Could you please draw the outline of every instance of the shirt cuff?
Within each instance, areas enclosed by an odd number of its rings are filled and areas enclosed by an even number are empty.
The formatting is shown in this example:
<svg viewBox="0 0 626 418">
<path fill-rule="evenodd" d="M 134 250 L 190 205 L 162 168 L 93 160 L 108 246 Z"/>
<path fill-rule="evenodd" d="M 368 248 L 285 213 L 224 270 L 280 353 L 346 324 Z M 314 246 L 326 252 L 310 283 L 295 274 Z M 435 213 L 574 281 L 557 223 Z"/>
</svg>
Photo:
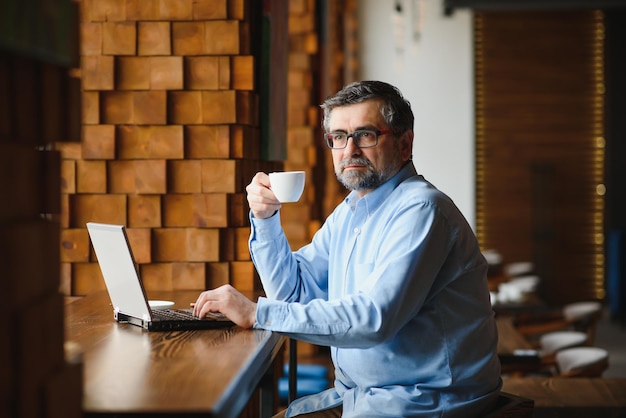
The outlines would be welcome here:
<svg viewBox="0 0 626 418">
<path fill-rule="evenodd" d="M 280 319 L 284 317 L 284 312 L 282 308 L 268 299 L 264 297 L 259 297 L 257 301 L 256 314 L 256 321 L 253 327 L 257 329 L 261 329 L 272 330 L 273 321 L 279 324 L 283 321 Z M 272 305 L 272 309 L 270 309 L 270 305 Z"/>
<path fill-rule="evenodd" d="M 250 211 L 249 215 L 252 231 L 252 235 L 254 239 L 260 242 L 265 241 L 270 241 L 278 239 L 282 233 L 282 229 L 280 221 L 280 213 L 278 210 L 277 213 L 268 218 L 262 219 L 255 218 Z"/>
</svg>

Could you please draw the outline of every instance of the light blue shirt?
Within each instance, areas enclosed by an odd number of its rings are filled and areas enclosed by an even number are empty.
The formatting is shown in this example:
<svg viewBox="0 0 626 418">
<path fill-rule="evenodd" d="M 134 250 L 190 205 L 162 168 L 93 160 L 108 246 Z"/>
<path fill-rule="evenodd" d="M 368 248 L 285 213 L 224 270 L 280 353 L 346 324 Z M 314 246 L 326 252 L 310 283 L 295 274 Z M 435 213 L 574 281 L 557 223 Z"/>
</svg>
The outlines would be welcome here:
<svg viewBox="0 0 626 418">
<path fill-rule="evenodd" d="M 488 292 L 486 277 L 487 266 L 472 230 L 453 202 L 416 172 L 410 162 L 397 175 L 362 198 L 353 191 L 331 214 L 309 244 L 292 253 L 277 215 L 266 219 L 251 218 L 252 227 L 249 245 L 254 263 L 260 275 L 267 298 L 258 299 L 255 327 L 280 332 L 296 339 L 330 347 L 335 370 L 334 387 L 321 393 L 298 399 L 289 406 L 287 417 L 343 404 L 343 417 L 470 417 L 485 413 L 497 398 L 501 386 L 499 361 L 497 357 L 497 332 Z"/>
</svg>

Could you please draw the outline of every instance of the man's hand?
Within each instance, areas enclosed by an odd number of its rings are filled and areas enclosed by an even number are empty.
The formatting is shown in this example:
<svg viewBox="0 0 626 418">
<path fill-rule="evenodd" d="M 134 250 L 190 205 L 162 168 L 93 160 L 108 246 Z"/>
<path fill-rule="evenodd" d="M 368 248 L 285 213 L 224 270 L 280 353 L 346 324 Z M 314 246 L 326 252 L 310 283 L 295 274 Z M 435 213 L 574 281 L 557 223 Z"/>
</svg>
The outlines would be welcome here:
<svg viewBox="0 0 626 418">
<path fill-rule="evenodd" d="M 236 324 L 244 328 L 250 328 L 254 325 L 256 318 L 256 303 L 253 302 L 230 285 L 224 285 L 215 289 L 202 292 L 196 301 L 193 310 L 193 315 L 199 317 L 204 317 L 210 312 L 218 312 L 223 314 Z"/>
<path fill-rule="evenodd" d="M 270 188 L 270 184 L 269 177 L 266 173 L 258 172 L 246 188 L 248 201 L 250 209 L 254 217 L 260 219 L 264 219 L 273 216 L 276 211 L 282 206 Z"/>
</svg>

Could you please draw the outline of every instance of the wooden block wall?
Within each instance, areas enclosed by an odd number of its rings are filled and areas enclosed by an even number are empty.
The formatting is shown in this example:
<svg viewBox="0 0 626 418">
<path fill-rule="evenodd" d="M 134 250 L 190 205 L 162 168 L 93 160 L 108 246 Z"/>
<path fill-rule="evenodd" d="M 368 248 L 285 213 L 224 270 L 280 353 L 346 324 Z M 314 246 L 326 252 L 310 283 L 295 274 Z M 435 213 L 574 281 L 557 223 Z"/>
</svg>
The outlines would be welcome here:
<svg viewBox="0 0 626 418">
<path fill-rule="evenodd" d="M 2 201 L 0 208 L 0 286 L 4 300 L 0 308 L 0 416 L 20 418 L 61 417 L 75 418 L 82 416 L 82 364 L 79 354 L 71 364 L 66 361 L 64 346 L 63 300 L 60 290 L 60 225 L 56 219 L 63 205 L 59 189 L 64 186 L 59 183 L 62 171 L 69 180 L 76 175 L 74 168 L 61 163 L 60 153 L 51 149 L 51 141 L 71 139 L 72 131 L 66 125 L 71 113 L 79 111 L 78 103 L 71 103 L 73 81 L 67 68 L 28 56 L 5 51 L 0 48 L 0 161 L 0 194 Z M 76 249 L 69 248 L 68 257 L 78 257 Z"/>
<path fill-rule="evenodd" d="M 126 224 L 134 254 L 147 289 L 203 289 L 231 282 L 241 289 L 258 289 L 258 281 L 247 250 L 248 213 L 244 189 L 256 172 L 282 169 L 282 163 L 261 162 L 257 88 L 255 84 L 255 59 L 251 49 L 253 28 L 247 0 L 81 0 L 81 29 L 82 137 L 78 147 L 60 144 L 62 180 L 62 234 L 61 251 L 63 288 L 68 294 L 83 295 L 105 287 L 85 227 L 85 222 Z"/>
<path fill-rule="evenodd" d="M 319 126 L 319 100 L 315 93 L 313 65 L 318 49 L 315 7 L 315 2 L 308 0 L 290 0 L 289 5 L 289 20 L 288 24 L 289 42 L 287 93 L 288 110 L 287 119 L 287 158 L 285 162 L 285 170 L 304 170 L 307 174 L 305 191 L 299 202 L 286 205 L 281 209 L 281 221 L 293 249 L 297 249 L 309 242 L 314 232 L 319 228 L 320 221 L 314 218 L 315 212 L 311 207 L 319 198 L 316 193 L 314 169 L 317 164 L 317 154 L 321 141 L 316 138 L 320 135 Z"/>
</svg>

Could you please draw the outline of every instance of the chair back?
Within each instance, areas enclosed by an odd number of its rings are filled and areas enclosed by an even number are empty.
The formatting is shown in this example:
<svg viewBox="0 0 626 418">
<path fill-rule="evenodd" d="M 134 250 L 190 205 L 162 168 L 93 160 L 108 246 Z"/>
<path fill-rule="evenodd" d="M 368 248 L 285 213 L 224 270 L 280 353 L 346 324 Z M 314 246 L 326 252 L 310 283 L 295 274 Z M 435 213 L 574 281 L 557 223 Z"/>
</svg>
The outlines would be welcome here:
<svg viewBox="0 0 626 418">
<path fill-rule="evenodd" d="M 542 355 L 548 355 L 553 354 L 563 349 L 586 345 L 588 337 L 587 333 L 576 331 L 554 331 L 542 335 L 539 340 L 541 352 Z"/>
<path fill-rule="evenodd" d="M 563 307 L 563 315 L 566 321 L 572 324 L 574 330 L 579 331 L 586 332 L 588 336 L 587 340 L 589 344 L 593 344 L 595 339 L 595 332 L 597 323 L 602 316 L 603 308 L 601 303 L 596 301 L 583 301 L 568 304 Z"/>
<path fill-rule="evenodd" d="M 493 411 L 483 417 L 484 418 L 531 418 L 533 415 L 534 405 L 534 401 L 531 399 L 518 396 L 505 392 L 501 392 L 498 399 L 495 407 Z"/>
<path fill-rule="evenodd" d="M 603 373 L 608 367 L 609 356 L 607 351 L 601 348 L 595 347 L 577 347 L 562 350 L 556 353 L 555 359 L 558 370 L 561 377 L 601 377 Z"/>
</svg>

